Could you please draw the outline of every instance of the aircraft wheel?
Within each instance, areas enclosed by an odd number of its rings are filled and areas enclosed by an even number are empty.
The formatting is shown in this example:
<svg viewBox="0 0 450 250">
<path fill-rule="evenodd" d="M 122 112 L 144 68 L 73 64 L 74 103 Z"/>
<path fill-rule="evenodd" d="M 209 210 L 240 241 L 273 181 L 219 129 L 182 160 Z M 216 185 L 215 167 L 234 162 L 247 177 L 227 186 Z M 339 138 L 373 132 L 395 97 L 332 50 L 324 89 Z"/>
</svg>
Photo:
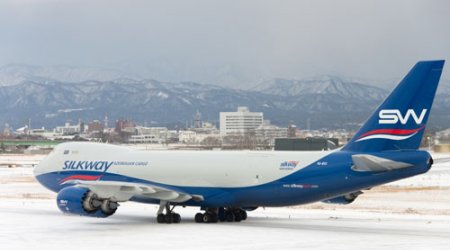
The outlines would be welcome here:
<svg viewBox="0 0 450 250">
<path fill-rule="evenodd" d="M 240 213 L 242 220 L 246 220 L 247 218 L 247 212 L 245 210 L 241 209 L 240 212 Z"/>
<path fill-rule="evenodd" d="M 209 222 L 213 223 L 217 223 L 218 221 L 218 216 L 217 214 L 211 213 L 212 214 L 208 214 L 209 218 Z"/>
<path fill-rule="evenodd" d="M 226 214 L 226 221 L 229 222 L 233 222 L 235 220 L 235 216 L 234 215 L 231 211 L 227 211 Z"/>
<path fill-rule="evenodd" d="M 195 216 L 195 222 L 200 223 L 204 222 L 203 221 L 203 214 L 201 213 L 197 213 Z"/>
<path fill-rule="evenodd" d="M 203 219 L 204 224 L 205 223 L 209 223 L 211 219 L 209 214 L 207 213 L 205 213 L 202 215 Z"/>
<path fill-rule="evenodd" d="M 157 217 L 157 222 L 160 223 L 164 223 L 165 221 L 165 215 L 163 214 L 158 214 Z"/>
<path fill-rule="evenodd" d="M 173 222 L 173 218 L 172 214 L 167 214 L 163 217 L 165 217 L 165 223 L 170 224 Z"/>
<path fill-rule="evenodd" d="M 234 221 L 236 222 L 240 222 L 242 219 L 240 211 L 238 211 L 240 210 L 236 211 L 232 214 L 234 214 Z"/>
<path fill-rule="evenodd" d="M 181 216 L 179 214 L 175 213 L 172 214 L 172 219 L 173 223 L 180 223 L 181 221 Z"/>
</svg>

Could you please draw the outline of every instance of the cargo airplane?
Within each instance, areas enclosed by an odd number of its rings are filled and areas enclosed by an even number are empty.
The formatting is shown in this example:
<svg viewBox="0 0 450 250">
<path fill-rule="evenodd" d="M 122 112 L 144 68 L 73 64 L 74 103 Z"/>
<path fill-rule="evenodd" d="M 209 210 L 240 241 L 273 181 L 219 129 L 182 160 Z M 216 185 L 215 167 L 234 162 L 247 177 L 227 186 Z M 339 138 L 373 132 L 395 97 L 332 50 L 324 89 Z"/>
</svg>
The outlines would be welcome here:
<svg viewBox="0 0 450 250">
<path fill-rule="evenodd" d="M 57 205 L 62 212 L 72 214 L 96 217 L 106 217 L 114 214 L 121 202 L 132 201 L 160 205 L 155 219 L 160 223 L 180 223 L 181 217 L 173 210 L 177 206 L 198 206 L 201 211 L 194 216 L 196 222 L 213 223 L 220 221 L 241 221 L 247 219 L 247 212 L 260 207 L 291 206 L 321 201 L 332 203 L 347 204 L 352 202 L 364 191 L 376 186 L 427 172 L 434 162 L 429 153 L 419 149 L 443 67 L 444 60 L 418 62 L 346 145 L 336 150 L 323 152 L 249 151 L 141 151 L 120 146 L 96 143 L 74 142 L 60 144 L 34 168 L 35 177 L 43 186 L 57 193 Z"/>
</svg>

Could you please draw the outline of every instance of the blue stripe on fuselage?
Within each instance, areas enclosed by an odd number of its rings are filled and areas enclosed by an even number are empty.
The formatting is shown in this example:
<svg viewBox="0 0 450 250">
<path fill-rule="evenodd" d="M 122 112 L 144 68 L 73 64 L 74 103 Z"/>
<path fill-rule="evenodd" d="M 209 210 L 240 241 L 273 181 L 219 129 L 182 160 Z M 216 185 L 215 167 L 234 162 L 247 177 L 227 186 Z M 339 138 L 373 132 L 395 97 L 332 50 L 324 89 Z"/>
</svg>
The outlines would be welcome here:
<svg viewBox="0 0 450 250">
<path fill-rule="evenodd" d="M 257 186 L 231 188 L 217 187 L 202 187 L 174 186 L 107 172 L 100 173 L 95 171 L 61 171 L 42 174 L 35 177 L 45 186 L 55 192 L 67 186 L 59 183 L 63 179 L 73 175 L 102 175 L 99 181 L 120 181 L 153 185 L 188 194 L 203 195 L 204 202 L 188 201 L 182 204 L 195 206 L 212 207 L 232 206 L 241 207 L 264 206 L 284 206 L 310 203 L 338 196 L 343 194 L 368 188 L 385 183 L 427 172 L 430 167 L 426 164 L 429 154 L 423 151 L 400 152 L 393 154 L 388 154 L 391 158 L 398 154 L 404 162 L 412 163 L 414 167 L 382 173 L 356 172 L 351 170 L 351 153 L 339 151 L 331 154 L 303 169 L 278 180 Z M 156 203 L 159 201 L 141 196 L 136 196 L 132 200 L 151 203 Z M 387 156 L 382 153 L 378 153 L 380 157 Z"/>
</svg>

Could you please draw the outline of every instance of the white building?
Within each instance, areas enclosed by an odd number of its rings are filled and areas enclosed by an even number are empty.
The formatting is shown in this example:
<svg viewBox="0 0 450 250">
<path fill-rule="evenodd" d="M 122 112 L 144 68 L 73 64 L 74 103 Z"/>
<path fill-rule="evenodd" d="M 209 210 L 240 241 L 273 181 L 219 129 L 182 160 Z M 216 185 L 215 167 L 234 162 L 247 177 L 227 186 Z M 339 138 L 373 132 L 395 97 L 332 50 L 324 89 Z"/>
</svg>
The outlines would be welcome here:
<svg viewBox="0 0 450 250">
<path fill-rule="evenodd" d="M 136 126 L 136 128 L 135 128 L 138 135 L 153 135 L 157 138 L 164 138 L 166 137 L 168 133 L 168 129 L 165 127 L 150 127 Z"/>
<path fill-rule="evenodd" d="M 238 107 L 237 112 L 220 112 L 220 136 L 235 135 L 242 135 L 252 133 L 258 127 L 263 123 L 263 112 L 250 112 L 247 107 Z"/>
<path fill-rule="evenodd" d="M 288 128 L 281 128 L 277 126 L 270 123 L 270 120 L 264 120 L 263 124 L 259 126 L 255 129 L 255 135 L 258 141 L 261 142 L 266 142 L 270 144 L 270 145 L 274 145 L 274 142 L 276 138 L 287 138 L 288 136 Z"/>
<path fill-rule="evenodd" d="M 179 142 L 184 143 L 196 143 L 197 141 L 197 133 L 194 131 L 187 130 L 185 131 L 179 131 Z"/>
<path fill-rule="evenodd" d="M 169 130 L 165 127 L 148 127 L 136 126 L 136 127 L 132 129 L 134 130 L 136 134 L 135 135 L 131 135 L 128 141 L 130 143 L 165 143 L 167 140 L 169 136 Z"/>
<path fill-rule="evenodd" d="M 63 135 L 71 135 L 80 133 L 81 129 L 81 128 L 80 124 L 74 125 L 69 125 L 71 124 L 67 122 L 64 126 L 57 126 L 54 130 L 55 133 Z"/>
<path fill-rule="evenodd" d="M 438 132 L 436 132 L 436 137 L 441 138 L 449 138 L 450 136 L 450 129 L 446 129 Z"/>
<path fill-rule="evenodd" d="M 43 127 L 39 129 L 31 129 L 29 132 L 30 135 L 35 136 L 40 136 L 48 139 L 52 139 L 56 138 L 56 137 L 61 134 L 57 134 L 53 131 L 48 131 Z"/>
<path fill-rule="evenodd" d="M 131 135 L 128 139 L 128 143 L 136 144 L 137 143 L 147 143 L 145 144 L 152 143 L 162 143 L 162 139 L 158 138 L 157 138 L 153 135 Z"/>
</svg>

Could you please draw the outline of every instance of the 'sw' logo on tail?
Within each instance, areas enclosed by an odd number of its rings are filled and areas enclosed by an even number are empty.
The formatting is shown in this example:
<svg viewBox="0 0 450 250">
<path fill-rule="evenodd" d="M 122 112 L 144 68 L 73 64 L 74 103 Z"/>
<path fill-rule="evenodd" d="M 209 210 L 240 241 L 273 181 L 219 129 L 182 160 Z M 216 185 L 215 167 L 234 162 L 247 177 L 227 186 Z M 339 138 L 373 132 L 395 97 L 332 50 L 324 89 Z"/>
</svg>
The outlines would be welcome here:
<svg viewBox="0 0 450 250">
<path fill-rule="evenodd" d="M 427 109 L 423 109 L 419 115 L 412 109 L 408 109 L 404 116 L 398 109 L 382 109 L 379 113 L 379 124 L 395 124 L 399 123 L 403 125 L 407 124 L 410 119 L 412 118 L 416 124 L 421 125 L 426 115 Z M 416 134 L 421 130 L 424 129 L 424 125 L 419 128 L 415 129 L 378 129 L 367 132 L 361 135 L 356 141 L 357 142 L 372 139 L 377 139 L 400 140 L 404 140 L 410 138 Z"/>
<path fill-rule="evenodd" d="M 408 109 L 405 115 L 401 114 L 400 110 L 396 109 L 381 109 L 379 113 L 379 124 L 396 124 L 399 122 L 404 125 L 405 125 L 411 117 L 414 120 L 416 124 L 422 124 L 422 122 L 425 117 L 427 110 L 428 109 L 423 109 L 419 116 L 417 115 L 413 109 Z"/>
</svg>

